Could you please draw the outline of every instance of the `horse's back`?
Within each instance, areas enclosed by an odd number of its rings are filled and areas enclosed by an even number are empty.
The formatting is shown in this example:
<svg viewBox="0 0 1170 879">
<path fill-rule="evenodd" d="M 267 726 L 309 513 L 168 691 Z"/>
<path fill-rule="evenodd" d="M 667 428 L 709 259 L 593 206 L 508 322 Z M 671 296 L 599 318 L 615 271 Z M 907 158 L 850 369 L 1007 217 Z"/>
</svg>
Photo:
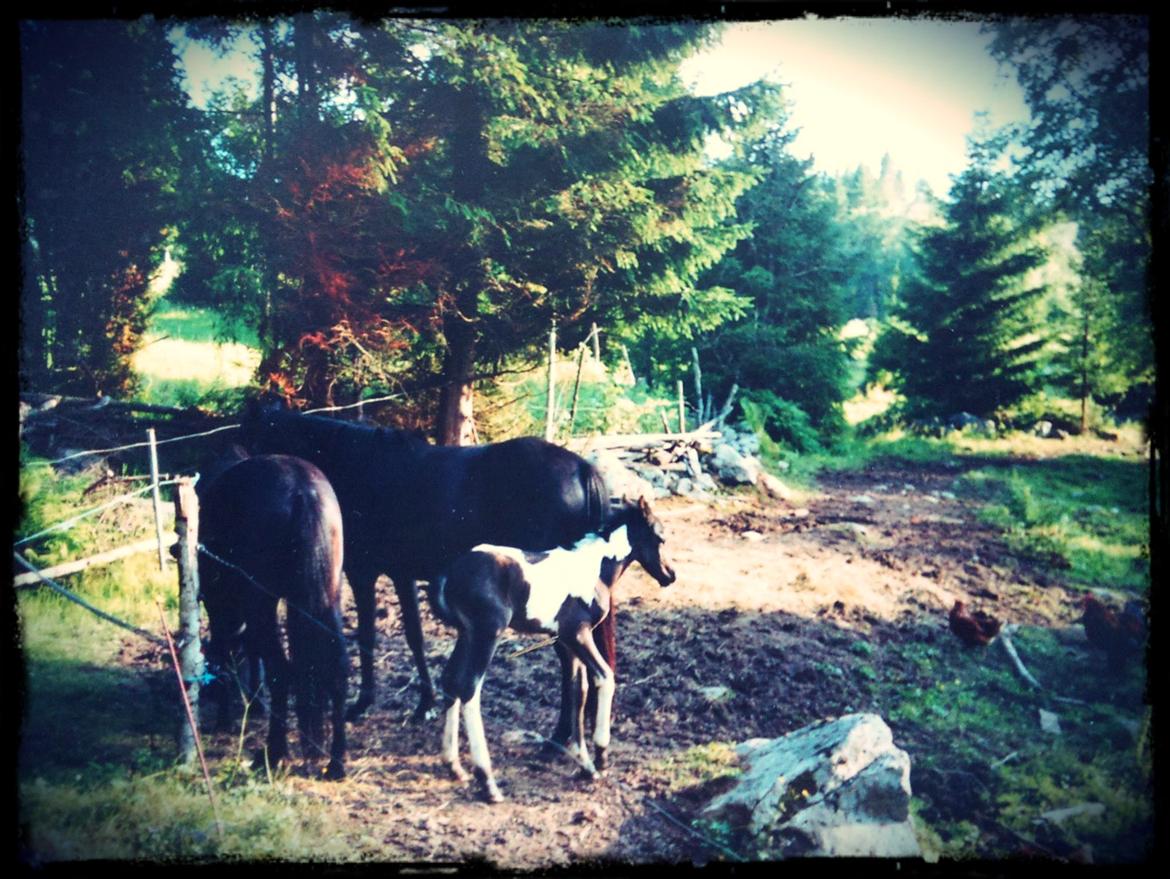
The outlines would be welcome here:
<svg viewBox="0 0 1170 879">
<path fill-rule="evenodd" d="M 238 563 L 260 566 L 270 578 L 308 577 L 329 580 L 338 578 L 330 570 L 340 570 L 342 547 L 342 518 L 336 494 L 322 471 L 310 462 L 289 455 L 263 455 L 244 459 L 227 468 L 205 487 L 201 501 L 203 539 L 210 549 Z M 337 592 L 337 584 L 329 583 L 328 592 Z"/>
<path fill-rule="evenodd" d="M 485 534 L 483 541 L 535 550 L 545 550 L 573 544 L 584 535 L 599 530 L 604 523 L 608 492 L 600 473 L 579 455 L 536 437 L 521 437 L 485 447 L 485 453 L 476 465 L 479 469 L 475 479 L 484 511 Z"/>
</svg>

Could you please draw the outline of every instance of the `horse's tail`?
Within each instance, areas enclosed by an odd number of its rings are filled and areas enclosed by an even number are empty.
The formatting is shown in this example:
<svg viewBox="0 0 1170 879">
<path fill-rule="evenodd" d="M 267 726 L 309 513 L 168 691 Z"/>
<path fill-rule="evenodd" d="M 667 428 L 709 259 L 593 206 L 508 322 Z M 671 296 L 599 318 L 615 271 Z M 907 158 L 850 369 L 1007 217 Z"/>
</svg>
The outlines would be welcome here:
<svg viewBox="0 0 1170 879">
<path fill-rule="evenodd" d="M 303 600 L 307 603 L 306 609 L 316 618 L 327 616 L 331 608 L 339 605 L 342 562 L 342 542 L 339 513 L 335 505 L 322 503 L 318 493 L 299 492 L 294 500 L 292 514 L 300 544 L 296 551 L 296 568 L 294 573 L 304 588 Z"/>
<path fill-rule="evenodd" d="M 580 476 L 586 500 L 586 520 L 589 533 L 600 533 L 607 523 L 609 515 L 609 488 L 600 470 L 592 464 L 582 459 L 580 470 Z"/>
</svg>

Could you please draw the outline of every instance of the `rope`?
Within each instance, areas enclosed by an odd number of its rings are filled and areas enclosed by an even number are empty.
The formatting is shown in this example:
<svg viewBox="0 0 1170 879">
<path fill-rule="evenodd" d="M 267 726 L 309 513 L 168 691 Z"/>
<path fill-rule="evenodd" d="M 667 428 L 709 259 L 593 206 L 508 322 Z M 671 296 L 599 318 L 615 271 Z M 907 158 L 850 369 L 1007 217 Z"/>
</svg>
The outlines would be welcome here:
<svg viewBox="0 0 1170 879">
<path fill-rule="evenodd" d="M 271 597 L 279 600 L 282 596 L 264 586 L 245 570 L 237 565 L 224 559 L 206 548 L 201 542 L 198 546 L 198 551 L 220 564 L 237 572 L 258 589 Z M 288 608 L 295 610 L 307 619 L 331 635 L 335 635 L 336 633 L 305 609 L 285 598 Z"/>
<path fill-rule="evenodd" d="M 402 399 L 403 394 L 397 394 L 376 398 L 372 398 L 360 400 L 354 403 L 337 406 L 321 407 L 316 409 L 306 410 L 301 414 L 314 414 L 324 412 L 328 412 L 341 411 L 354 408 L 358 408 L 368 404 L 373 404 L 392 401 Z"/>
<path fill-rule="evenodd" d="M 39 577 L 43 583 L 66 598 L 80 605 L 92 613 L 105 620 L 137 634 L 146 639 L 161 646 L 166 646 L 166 641 L 150 632 L 133 625 L 93 606 L 77 595 L 44 575 L 22 556 L 14 551 L 14 557 L 19 564 Z"/>
<path fill-rule="evenodd" d="M 117 505 L 136 496 L 153 490 L 154 486 L 150 485 L 136 491 L 121 495 L 97 507 L 82 512 L 70 518 L 59 522 L 33 534 L 20 539 L 14 542 L 14 546 L 20 546 L 44 535 L 68 527 L 89 516 Z M 168 480 L 158 483 L 159 487 L 177 484 L 179 480 Z"/>
</svg>

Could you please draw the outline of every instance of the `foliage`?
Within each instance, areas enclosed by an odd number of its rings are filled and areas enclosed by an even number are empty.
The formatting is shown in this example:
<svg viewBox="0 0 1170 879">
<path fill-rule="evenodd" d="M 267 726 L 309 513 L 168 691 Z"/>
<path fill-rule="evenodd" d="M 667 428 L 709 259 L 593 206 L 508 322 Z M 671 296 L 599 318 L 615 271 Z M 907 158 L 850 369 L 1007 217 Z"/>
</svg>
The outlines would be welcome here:
<svg viewBox="0 0 1170 879">
<path fill-rule="evenodd" d="M 984 134 L 969 141 L 970 166 L 955 180 L 949 203 L 944 207 L 945 225 L 923 229 L 918 247 L 918 269 L 904 287 L 902 302 L 877 343 L 870 363 L 872 371 L 892 374 L 894 389 L 905 397 L 905 411 L 911 418 L 927 415 L 946 417 L 964 411 L 984 418 L 1012 404 L 1037 387 L 1040 351 L 1044 344 L 1043 332 L 1032 320 L 1032 306 L 1045 290 L 1033 273 L 1046 259 L 1005 175 L 994 167 L 1000 149 L 994 137 Z"/>
<path fill-rule="evenodd" d="M 781 447 L 800 453 L 818 452 L 822 449 L 820 438 L 809 417 L 799 406 L 768 391 L 748 390 L 740 399 L 740 405 L 747 423 L 761 439 L 761 449 L 768 457 L 777 458 Z M 776 448 L 768 448 L 769 443 L 780 443 Z"/>
<path fill-rule="evenodd" d="M 1150 188 L 1153 178 L 1149 148 L 1149 18 L 1144 16 L 1104 15 L 1002 19 L 986 26 L 994 35 L 988 50 L 1016 74 L 1031 112 L 1030 122 L 1012 133 L 1023 149 L 1017 157 L 1018 175 L 1038 213 L 1064 216 L 1078 225 L 1077 246 L 1083 258 L 1082 281 L 1071 304 L 1068 338 L 1070 380 L 1080 385 L 1080 395 L 1117 405 L 1128 387 L 1151 380 L 1153 355 L 1148 296 L 1148 266 L 1150 255 Z M 1150 392 L 1145 386 L 1142 399 L 1126 402 L 1143 410 Z"/>
<path fill-rule="evenodd" d="M 909 234 L 915 223 L 934 221 L 935 202 L 925 184 L 920 183 L 913 192 L 908 192 L 902 172 L 896 169 L 888 154 L 883 160 L 877 177 L 865 165 L 837 178 L 835 188 L 842 242 L 847 258 L 848 271 L 845 285 L 849 293 L 849 315 L 854 317 L 886 319 L 912 263 L 913 255 L 909 248 Z"/>
<path fill-rule="evenodd" d="M 740 308 L 730 291 L 697 287 L 696 277 L 747 231 L 733 216 L 735 199 L 755 180 L 753 172 L 711 168 L 703 160 L 704 136 L 718 132 L 731 143 L 752 132 L 775 104 L 775 89 L 761 84 L 713 98 L 693 98 L 679 82 L 677 64 L 712 33 L 707 25 L 651 24 L 617 28 L 588 22 L 394 20 L 361 27 L 329 13 L 315 13 L 256 39 L 265 68 L 265 111 L 247 118 L 225 112 L 210 117 L 217 170 L 208 204 L 227 205 L 242 182 L 252 209 L 226 225 L 210 214 L 193 233 L 204 267 L 194 275 L 211 295 L 235 285 L 240 309 L 262 315 L 265 360 L 261 371 L 285 392 L 321 403 L 372 385 L 400 385 L 429 408 L 439 390 L 439 438 L 456 442 L 470 383 L 519 358 L 535 359 L 552 319 L 560 325 L 566 346 L 578 341 L 577 328 L 595 319 L 636 332 L 707 328 Z M 297 76 L 287 81 L 276 75 L 291 65 Z M 251 265 L 260 274 L 233 280 Z M 284 82 L 297 82 L 296 94 L 285 93 Z"/>
<path fill-rule="evenodd" d="M 767 169 L 762 181 L 742 197 L 740 216 L 752 224 L 752 233 L 706 275 L 710 283 L 733 290 L 750 301 L 750 309 L 742 317 L 702 334 L 697 345 L 705 387 L 715 401 L 725 399 L 733 384 L 756 393 L 755 402 L 773 410 L 764 416 L 776 438 L 784 437 L 805 450 L 817 442 L 815 432 L 828 441 L 837 438 L 845 428 L 840 406 L 846 394 L 848 354 L 838 335 L 846 316 L 843 284 L 848 266 L 837 223 L 837 204 L 827 181 L 811 172 L 811 160 L 797 160 L 787 153 L 792 136 L 780 120 L 760 141 L 753 143 L 743 159 Z M 690 362 L 660 345 L 653 354 L 682 365 Z M 816 431 L 804 430 L 795 412 L 803 409 Z"/>
<path fill-rule="evenodd" d="M 149 282 L 171 236 L 184 140 L 182 104 L 174 71 L 174 52 L 162 31 L 146 22 L 44 21 L 23 21 L 20 28 L 22 127 L 22 258 L 26 269 L 22 291 L 21 373 L 24 382 L 41 390 L 58 389 L 72 393 L 125 395 L 134 383 L 128 360 L 140 343 L 151 304 Z"/>
<path fill-rule="evenodd" d="M 956 483 L 958 490 L 985 503 L 981 516 L 1004 530 L 1010 547 L 1022 555 L 1047 559 L 1066 569 L 1062 575 L 1071 582 L 1087 586 L 1106 583 L 1112 587 L 1144 591 L 1149 579 L 1148 544 L 1148 517 L 1145 481 L 1147 476 L 1144 463 L 1084 456 L 1069 456 L 1042 466 L 981 468 L 969 471 Z"/>
</svg>

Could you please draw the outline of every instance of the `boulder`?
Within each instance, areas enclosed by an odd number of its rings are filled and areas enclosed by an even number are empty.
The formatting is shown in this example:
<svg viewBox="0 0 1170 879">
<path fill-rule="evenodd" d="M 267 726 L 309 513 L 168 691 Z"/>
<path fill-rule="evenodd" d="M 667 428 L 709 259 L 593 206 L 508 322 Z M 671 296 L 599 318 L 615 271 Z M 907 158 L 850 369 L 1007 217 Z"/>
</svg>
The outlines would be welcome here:
<svg viewBox="0 0 1170 879">
<path fill-rule="evenodd" d="M 711 460 L 711 466 L 716 475 L 724 482 L 730 484 L 756 484 L 760 473 L 760 465 L 754 458 L 745 456 L 728 443 L 722 443 L 716 447 Z"/>
<path fill-rule="evenodd" d="M 759 476 L 759 485 L 771 496 L 784 500 L 789 500 L 795 496 L 793 491 L 778 478 L 766 472 L 761 472 Z"/>
<path fill-rule="evenodd" d="M 876 714 L 860 713 L 816 723 L 777 739 L 752 739 L 735 748 L 745 769 L 736 786 L 707 805 L 701 816 L 750 833 L 761 847 L 777 857 L 812 856 L 844 856 L 910 858 L 922 857 L 910 813 L 910 762 L 908 754 L 894 745 L 889 726 Z"/>
</svg>

